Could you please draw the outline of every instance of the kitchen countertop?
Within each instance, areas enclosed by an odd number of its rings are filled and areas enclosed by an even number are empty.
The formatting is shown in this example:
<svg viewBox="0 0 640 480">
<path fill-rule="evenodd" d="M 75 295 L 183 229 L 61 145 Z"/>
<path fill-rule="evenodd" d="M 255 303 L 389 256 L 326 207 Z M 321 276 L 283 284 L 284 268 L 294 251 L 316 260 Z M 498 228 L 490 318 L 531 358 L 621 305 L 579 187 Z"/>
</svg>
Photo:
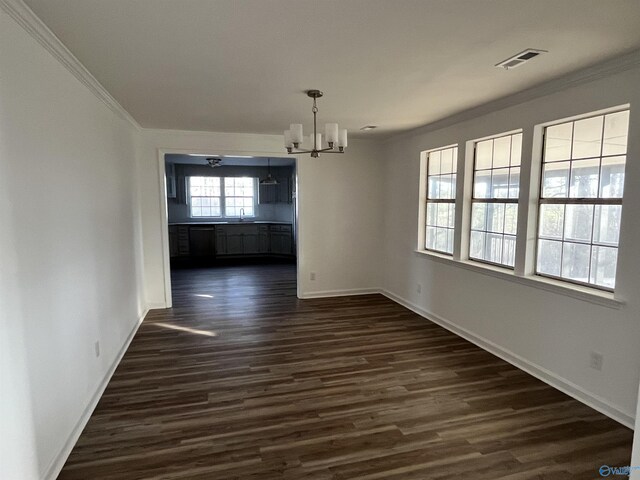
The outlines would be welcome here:
<svg viewBox="0 0 640 480">
<path fill-rule="evenodd" d="M 203 222 L 177 222 L 168 224 L 169 226 L 180 225 L 185 226 L 200 225 L 240 225 L 263 224 L 270 224 L 287 225 L 291 225 L 291 222 L 275 221 L 207 221 Z"/>
</svg>

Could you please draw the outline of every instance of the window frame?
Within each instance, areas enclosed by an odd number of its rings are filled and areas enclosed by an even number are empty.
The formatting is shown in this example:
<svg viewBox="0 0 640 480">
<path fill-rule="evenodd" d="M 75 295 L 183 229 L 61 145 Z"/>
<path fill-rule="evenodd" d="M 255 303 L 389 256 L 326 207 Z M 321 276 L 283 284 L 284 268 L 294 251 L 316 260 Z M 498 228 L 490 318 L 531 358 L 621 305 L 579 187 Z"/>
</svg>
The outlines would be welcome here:
<svg viewBox="0 0 640 480">
<path fill-rule="evenodd" d="M 418 223 L 417 240 L 414 254 L 435 262 L 557 294 L 613 309 L 621 309 L 627 302 L 619 293 L 627 288 L 622 284 L 620 254 L 626 252 L 628 246 L 623 239 L 624 226 L 632 212 L 621 212 L 618 242 L 618 258 L 614 289 L 602 288 L 598 285 L 572 282 L 568 279 L 536 275 L 540 201 L 543 178 L 542 174 L 546 127 L 629 110 L 628 138 L 632 139 L 634 114 L 630 103 L 619 103 L 594 108 L 585 108 L 584 113 L 573 113 L 564 117 L 555 114 L 532 121 L 510 131 L 505 131 L 502 135 L 522 133 L 522 141 L 515 265 L 513 270 L 492 264 L 469 259 L 471 203 L 473 188 L 474 143 L 491 138 L 497 135 L 473 138 L 469 135 L 456 135 L 448 138 L 457 141 L 442 147 L 420 150 L 419 154 Z M 426 202 L 428 182 L 427 153 L 450 147 L 458 147 L 458 160 L 453 255 L 426 249 Z M 626 171 L 623 183 L 617 182 L 618 188 L 630 187 L 628 175 Z M 628 163 L 631 151 L 627 147 L 626 158 Z M 602 192 L 605 184 L 601 182 L 598 192 Z"/>
<path fill-rule="evenodd" d="M 421 226 L 423 237 L 419 237 L 419 247 L 425 251 L 453 258 L 455 247 L 457 188 L 459 179 L 458 168 L 459 144 L 455 144 L 423 151 L 424 159 L 423 167 L 424 171 L 421 177 L 424 187 L 424 203 L 423 201 L 424 211 L 421 217 Z M 432 227 L 444 229 L 452 233 L 452 252 L 427 247 L 428 236 L 427 231 L 429 226 L 428 222 L 429 204 L 431 203 L 436 205 L 443 204 L 448 204 L 454 206 L 453 223 L 452 227 L 445 227 L 434 225 Z M 438 176 L 442 176 L 442 173 L 431 175 L 429 173 L 430 156 L 435 153 L 440 153 L 447 150 L 452 150 L 452 171 L 445 175 L 455 175 L 455 181 L 452 186 L 452 198 L 429 198 L 429 177 Z"/>
<path fill-rule="evenodd" d="M 533 245 L 533 275 L 539 277 L 605 292 L 614 293 L 617 280 L 619 256 L 619 238 L 616 247 L 594 242 L 593 238 L 595 229 L 595 207 L 600 206 L 618 205 L 622 208 L 624 197 L 624 189 L 621 197 L 614 198 L 586 197 L 571 197 L 570 193 L 573 168 L 573 162 L 598 159 L 598 196 L 602 177 L 602 159 L 624 156 L 625 177 L 626 181 L 626 167 L 628 159 L 628 144 L 624 154 L 618 154 L 603 155 L 606 120 L 606 116 L 622 112 L 630 112 L 630 105 L 624 105 L 603 110 L 588 113 L 551 122 L 542 125 L 542 137 L 539 167 L 539 179 L 537 187 L 537 201 L 535 207 L 535 241 Z M 565 243 L 586 245 L 590 247 L 588 278 L 591 278 L 593 246 L 602 246 L 616 249 L 616 273 L 614 279 L 614 288 L 594 283 L 580 281 L 562 276 Z M 602 126 L 599 155 L 573 159 L 575 124 L 579 121 L 602 117 Z M 566 205 L 592 205 L 594 209 L 592 215 L 591 238 L 588 242 L 576 240 L 565 240 Z M 545 155 L 548 137 L 547 128 L 571 123 L 571 143 L 569 157 L 565 160 L 545 162 Z M 569 170 L 567 178 L 567 197 L 544 197 L 544 168 L 546 163 L 561 163 L 569 161 Z M 561 205 L 565 207 L 563 218 L 562 236 L 561 240 L 541 236 L 540 230 L 542 221 L 542 205 Z M 560 275 L 538 272 L 538 257 L 540 250 L 540 240 L 555 241 L 561 243 L 560 268 Z M 629 134 L 629 128 L 627 124 L 627 141 Z"/>
<path fill-rule="evenodd" d="M 240 218 L 240 215 L 226 215 L 227 202 L 226 187 L 226 179 L 231 178 L 249 178 L 252 180 L 253 188 L 253 194 L 251 197 L 247 196 L 241 196 L 233 195 L 228 197 L 233 198 L 252 198 L 252 203 L 253 215 L 248 215 L 246 214 L 241 217 L 244 218 L 256 218 L 256 211 L 258 191 L 258 178 L 254 177 L 240 176 L 227 176 L 222 178 L 222 188 L 221 192 L 223 197 L 222 202 L 222 210 L 223 218 Z M 234 208 L 243 208 L 245 207 L 240 207 L 234 206 Z M 237 188 L 234 184 L 233 189 Z"/>
<path fill-rule="evenodd" d="M 226 203 L 225 180 L 227 178 L 251 178 L 253 182 L 253 215 L 244 215 L 243 218 L 256 218 L 258 201 L 258 178 L 254 177 L 227 175 L 229 176 L 201 175 L 191 175 L 186 177 L 187 203 L 189 215 L 189 218 L 194 219 L 200 219 L 204 220 L 211 219 L 221 220 L 228 219 L 235 219 L 240 218 L 240 215 L 232 216 L 226 215 Z M 196 196 L 199 198 L 220 198 L 220 210 L 221 214 L 218 216 L 194 216 L 192 210 L 191 179 L 195 177 L 208 178 L 220 178 L 220 196 Z M 248 197 L 239 197 L 234 195 L 233 198 L 250 198 Z"/>
<path fill-rule="evenodd" d="M 510 271 L 514 271 L 517 258 L 518 220 L 522 174 L 522 149 L 523 129 L 518 129 L 478 139 L 472 141 L 473 145 L 470 186 L 471 190 L 470 198 L 468 202 L 469 214 L 469 219 L 467 245 L 468 245 L 467 256 L 470 261 L 505 269 Z M 508 180 L 507 185 L 507 197 L 496 197 L 492 196 L 484 198 L 475 197 L 475 188 L 477 157 L 477 146 L 479 143 L 491 140 L 495 146 L 495 140 L 510 137 L 509 160 L 507 167 L 493 167 L 493 147 L 492 150 L 491 167 L 487 169 L 480 169 L 479 171 L 490 171 L 493 179 L 493 171 L 499 169 L 508 169 L 510 179 L 512 168 L 519 168 L 518 181 L 518 197 L 509 197 L 509 191 L 510 185 Z M 486 234 L 498 234 L 502 235 L 502 244 L 501 257 L 503 257 L 504 241 L 504 237 L 508 235 L 514 237 L 514 266 L 471 256 L 471 238 L 474 231 L 480 232 Z M 487 230 L 473 230 L 473 207 L 474 203 L 493 204 L 505 204 L 505 210 L 503 214 L 503 228 L 501 233 Z M 511 235 L 506 234 L 504 226 L 505 222 L 507 204 L 511 204 L 516 206 L 516 218 L 515 233 Z M 516 165 L 512 165 L 513 145 L 512 137 L 520 134 L 520 162 Z M 487 224 L 487 219 L 485 216 L 485 229 Z M 485 247 L 483 243 L 483 251 Z"/>
</svg>

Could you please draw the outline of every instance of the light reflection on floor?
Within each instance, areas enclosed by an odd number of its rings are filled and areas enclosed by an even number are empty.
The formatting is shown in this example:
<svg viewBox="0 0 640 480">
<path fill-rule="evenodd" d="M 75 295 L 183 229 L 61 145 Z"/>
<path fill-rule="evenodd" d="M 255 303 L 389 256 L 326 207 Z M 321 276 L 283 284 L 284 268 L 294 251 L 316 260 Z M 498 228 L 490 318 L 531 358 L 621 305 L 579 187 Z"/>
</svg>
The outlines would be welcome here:
<svg viewBox="0 0 640 480">
<path fill-rule="evenodd" d="M 175 330 L 182 331 L 195 334 L 208 336 L 213 337 L 217 336 L 217 333 L 214 331 L 209 331 L 194 329 L 166 323 L 161 322 L 157 322 L 152 325 Z"/>
</svg>

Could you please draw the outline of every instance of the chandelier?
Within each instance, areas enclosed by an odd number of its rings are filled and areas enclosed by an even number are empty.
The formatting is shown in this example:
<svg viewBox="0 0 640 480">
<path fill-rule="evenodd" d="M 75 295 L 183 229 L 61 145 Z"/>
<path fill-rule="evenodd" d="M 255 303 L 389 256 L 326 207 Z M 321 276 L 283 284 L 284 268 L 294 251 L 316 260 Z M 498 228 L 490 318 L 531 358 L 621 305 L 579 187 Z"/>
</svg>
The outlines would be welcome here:
<svg viewBox="0 0 640 480">
<path fill-rule="evenodd" d="M 322 134 L 317 132 L 317 115 L 318 109 L 316 104 L 316 100 L 324 95 L 320 90 L 313 89 L 306 92 L 309 97 L 313 99 L 313 132 L 308 138 L 308 146 L 303 145 L 304 140 L 302 124 L 291 124 L 289 130 L 284 131 L 284 141 L 286 149 L 288 153 L 310 153 L 312 157 L 317 158 L 320 152 L 327 153 L 343 153 L 347 145 L 347 130 L 343 129 L 339 130 L 337 123 L 329 123 L 325 124 L 325 137 L 326 145 L 323 149 L 323 141 Z"/>
</svg>

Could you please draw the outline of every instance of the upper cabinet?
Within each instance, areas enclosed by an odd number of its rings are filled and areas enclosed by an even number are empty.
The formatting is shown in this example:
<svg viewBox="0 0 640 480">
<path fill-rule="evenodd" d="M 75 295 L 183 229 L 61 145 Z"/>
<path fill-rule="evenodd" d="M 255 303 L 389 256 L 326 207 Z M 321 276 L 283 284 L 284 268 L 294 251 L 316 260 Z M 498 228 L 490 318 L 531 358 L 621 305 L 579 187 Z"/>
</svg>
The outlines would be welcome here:
<svg viewBox="0 0 640 480">
<path fill-rule="evenodd" d="M 292 203 L 292 168 L 272 168 L 272 176 L 278 181 L 278 185 L 264 185 L 260 184 L 259 189 L 259 193 L 258 204 L 273 204 Z"/>
<path fill-rule="evenodd" d="M 171 162 L 165 162 L 166 172 L 166 189 L 168 198 L 176 198 L 177 194 L 176 183 L 176 171 L 175 164 Z"/>
</svg>

